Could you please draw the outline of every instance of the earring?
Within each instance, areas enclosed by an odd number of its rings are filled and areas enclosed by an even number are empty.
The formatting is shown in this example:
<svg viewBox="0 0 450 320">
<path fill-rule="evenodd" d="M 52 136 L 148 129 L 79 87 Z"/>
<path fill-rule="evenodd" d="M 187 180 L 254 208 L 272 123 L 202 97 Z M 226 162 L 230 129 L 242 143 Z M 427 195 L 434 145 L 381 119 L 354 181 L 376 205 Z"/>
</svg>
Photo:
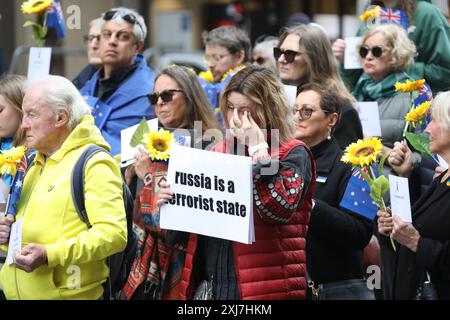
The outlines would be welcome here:
<svg viewBox="0 0 450 320">
<path fill-rule="evenodd" d="M 327 140 L 331 140 L 331 127 L 328 134 Z"/>
</svg>

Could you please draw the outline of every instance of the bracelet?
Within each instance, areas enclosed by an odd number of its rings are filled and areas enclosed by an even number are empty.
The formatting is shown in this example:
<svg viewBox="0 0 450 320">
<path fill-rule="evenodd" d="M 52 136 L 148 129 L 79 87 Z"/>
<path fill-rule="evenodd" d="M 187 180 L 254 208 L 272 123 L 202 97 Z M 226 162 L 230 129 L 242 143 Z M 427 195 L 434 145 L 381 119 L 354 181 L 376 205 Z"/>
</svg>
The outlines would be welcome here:
<svg viewBox="0 0 450 320">
<path fill-rule="evenodd" d="M 250 146 L 248 147 L 248 151 L 250 156 L 253 157 L 255 153 L 262 149 L 269 149 L 269 147 L 267 143 L 265 142 L 254 146 Z"/>
</svg>

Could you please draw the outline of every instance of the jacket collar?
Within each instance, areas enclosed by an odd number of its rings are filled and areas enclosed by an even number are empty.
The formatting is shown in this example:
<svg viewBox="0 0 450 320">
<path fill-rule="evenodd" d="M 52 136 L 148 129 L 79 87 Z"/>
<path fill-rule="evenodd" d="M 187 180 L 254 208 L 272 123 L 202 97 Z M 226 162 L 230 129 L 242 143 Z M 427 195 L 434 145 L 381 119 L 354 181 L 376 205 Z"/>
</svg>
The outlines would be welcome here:
<svg viewBox="0 0 450 320">
<path fill-rule="evenodd" d="M 312 153 L 316 161 L 317 172 L 321 174 L 328 174 L 332 169 L 335 163 L 336 158 L 340 155 L 342 151 L 339 146 L 335 138 L 333 136 L 330 140 L 326 139 L 315 146 L 311 148 Z"/>
</svg>

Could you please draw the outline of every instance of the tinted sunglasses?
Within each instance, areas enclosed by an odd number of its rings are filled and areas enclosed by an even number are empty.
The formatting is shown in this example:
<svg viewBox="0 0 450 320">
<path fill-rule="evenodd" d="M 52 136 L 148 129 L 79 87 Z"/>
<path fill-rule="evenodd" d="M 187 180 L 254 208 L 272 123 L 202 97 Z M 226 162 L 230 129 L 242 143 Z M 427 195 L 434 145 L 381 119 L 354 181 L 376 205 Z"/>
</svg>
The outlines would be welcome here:
<svg viewBox="0 0 450 320">
<path fill-rule="evenodd" d="M 173 97 L 176 92 L 183 92 L 182 90 L 176 89 L 173 89 L 169 90 L 165 90 L 159 93 L 158 92 L 154 92 L 148 95 L 148 98 L 151 104 L 153 105 L 157 104 L 159 97 L 161 97 L 162 101 L 167 103 L 173 100 Z"/>
<path fill-rule="evenodd" d="M 370 51 L 375 58 L 380 58 L 385 50 L 382 46 L 375 46 L 371 48 L 369 48 L 366 46 L 361 46 L 359 50 L 359 54 L 361 58 L 365 58 L 368 55 L 369 51 Z"/>
<path fill-rule="evenodd" d="M 280 58 L 283 54 L 287 63 L 292 63 L 295 59 L 296 56 L 301 54 L 303 53 L 291 50 L 282 50 L 282 49 L 278 47 L 274 47 L 273 50 L 274 57 L 277 62 L 279 58 Z"/>
</svg>

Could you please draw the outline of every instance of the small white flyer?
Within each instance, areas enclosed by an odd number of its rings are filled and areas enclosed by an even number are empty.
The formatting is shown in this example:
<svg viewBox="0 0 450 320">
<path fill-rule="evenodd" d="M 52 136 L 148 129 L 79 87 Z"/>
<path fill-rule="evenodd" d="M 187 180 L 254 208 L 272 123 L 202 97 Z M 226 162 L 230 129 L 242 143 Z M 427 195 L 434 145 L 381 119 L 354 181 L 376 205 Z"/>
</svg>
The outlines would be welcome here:
<svg viewBox="0 0 450 320">
<path fill-rule="evenodd" d="M 29 81 L 33 81 L 46 76 L 49 75 L 50 71 L 52 48 L 46 47 L 42 48 L 32 47 L 30 50 L 29 54 L 28 73 L 27 77 Z"/>
<path fill-rule="evenodd" d="M 381 125 L 380 121 L 378 103 L 376 102 L 358 102 L 356 103 L 359 116 L 363 130 L 364 136 L 371 137 L 381 137 L 382 134 L 381 129 Z"/>
<path fill-rule="evenodd" d="M 14 263 L 14 257 L 13 259 L 14 251 L 15 253 L 18 249 L 19 253 L 22 247 L 22 224 L 23 220 L 19 218 L 19 220 L 13 223 L 11 227 L 10 238 L 8 249 L 7 257 L 6 260 L 6 264 L 9 265 Z"/>
<path fill-rule="evenodd" d="M 347 37 L 349 38 L 345 38 L 346 45 L 344 57 L 344 69 L 361 69 L 363 68 L 359 55 L 358 51 L 360 46 L 362 42 L 362 37 Z"/>
<path fill-rule="evenodd" d="M 410 201 L 408 179 L 406 178 L 390 175 L 389 176 L 389 180 L 390 192 L 392 215 L 395 216 L 399 216 L 403 221 L 411 223 L 412 221 L 411 206 Z"/>
</svg>

